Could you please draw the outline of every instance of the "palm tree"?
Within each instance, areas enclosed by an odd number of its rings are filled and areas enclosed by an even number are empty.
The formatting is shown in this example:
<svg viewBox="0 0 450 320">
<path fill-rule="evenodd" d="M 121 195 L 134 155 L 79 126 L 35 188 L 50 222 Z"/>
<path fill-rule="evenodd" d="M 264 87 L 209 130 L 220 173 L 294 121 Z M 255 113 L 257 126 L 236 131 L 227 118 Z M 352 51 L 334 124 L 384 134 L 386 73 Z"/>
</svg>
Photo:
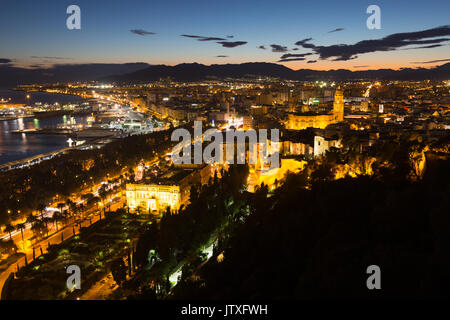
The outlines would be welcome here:
<svg viewBox="0 0 450 320">
<path fill-rule="evenodd" d="M 97 196 L 95 197 L 92 199 L 91 198 L 91 202 L 95 203 L 97 211 L 99 208 L 99 202 L 101 201 L 100 197 Z"/>
<path fill-rule="evenodd" d="M 76 216 L 80 215 L 83 211 L 84 207 L 84 204 L 82 203 L 78 204 L 80 205 L 75 205 L 71 213 L 72 214 Z"/>
<path fill-rule="evenodd" d="M 9 233 L 10 239 L 11 241 L 12 239 L 12 237 L 11 232 L 15 231 L 15 229 L 12 225 L 8 223 L 5 227 L 4 231 L 8 233 Z"/>
<path fill-rule="evenodd" d="M 81 197 L 83 200 L 87 202 L 88 201 L 93 198 L 94 198 L 94 195 L 91 193 L 86 193 L 88 194 L 83 194 Z"/>
<path fill-rule="evenodd" d="M 65 207 L 65 203 L 59 203 L 58 202 L 57 207 L 60 211 L 61 213 L 64 207 Z"/>
<path fill-rule="evenodd" d="M 66 225 L 69 218 L 69 215 L 67 211 L 65 211 L 61 213 L 60 216 L 60 221 L 61 221 L 63 226 Z"/>
<path fill-rule="evenodd" d="M 22 242 L 24 242 L 23 230 L 27 229 L 26 228 L 26 224 L 24 223 L 20 223 L 16 225 L 16 229 L 21 231 Z"/>
<path fill-rule="evenodd" d="M 36 234 L 34 235 L 40 236 L 44 231 L 45 233 L 44 229 L 47 229 L 43 221 L 39 220 L 33 224 L 33 225 L 31 229 Z"/>
<path fill-rule="evenodd" d="M 40 204 L 39 204 L 37 209 L 41 217 L 42 220 L 42 218 L 46 208 L 46 205 L 42 203 Z"/>
<path fill-rule="evenodd" d="M 74 202 L 69 198 L 66 200 L 66 204 L 67 206 L 69 211 L 72 211 L 75 207 L 76 209 L 76 203 Z"/>
<path fill-rule="evenodd" d="M 98 193 L 102 201 L 104 207 L 106 196 L 107 198 L 108 191 L 107 193 L 106 188 L 107 187 L 103 186 L 99 189 Z"/>
<path fill-rule="evenodd" d="M 30 215 L 28 215 L 26 222 L 31 224 L 32 226 L 37 220 L 37 219 L 31 212 Z"/>
<path fill-rule="evenodd" d="M 53 215 L 52 219 L 56 227 L 56 231 L 58 232 L 58 221 L 61 221 L 63 218 L 63 213 L 61 212 L 55 212 Z"/>
<path fill-rule="evenodd" d="M 48 223 L 54 220 L 50 217 L 45 217 L 41 220 L 45 223 L 46 234 L 48 238 L 49 227 L 48 229 Z"/>
</svg>

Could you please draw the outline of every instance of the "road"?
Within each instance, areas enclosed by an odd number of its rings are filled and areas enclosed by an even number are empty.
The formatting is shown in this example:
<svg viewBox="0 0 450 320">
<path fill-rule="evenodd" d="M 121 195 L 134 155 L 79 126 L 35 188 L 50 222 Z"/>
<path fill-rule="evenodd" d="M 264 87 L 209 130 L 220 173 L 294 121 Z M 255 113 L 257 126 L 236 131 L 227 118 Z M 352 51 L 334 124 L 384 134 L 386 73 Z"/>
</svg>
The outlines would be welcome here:
<svg viewBox="0 0 450 320">
<path fill-rule="evenodd" d="M 7 269 L 0 274 L 0 294 L 6 280 L 9 276 L 11 272 L 17 272 L 17 266 L 21 267 L 25 266 L 25 256 L 29 264 L 33 259 L 33 248 L 35 248 L 35 258 L 38 258 L 41 254 L 41 248 L 44 255 L 47 251 L 48 245 L 61 243 L 62 236 L 64 240 L 66 240 L 79 233 L 81 227 L 87 227 L 99 221 L 101 216 L 93 213 L 99 212 L 95 209 L 91 209 L 86 212 L 84 218 L 77 224 L 74 217 L 63 229 L 56 231 L 56 227 L 53 225 L 49 231 L 49 237 L 42 240 L 30 246 L 26 246 L 26 251 L 21 250 L 25 255 L 9 266 Z M 23 248 L 22 240 L 20 232 L 11 238 L 19 248 Z M 119 201 L 111 204 L 110 210 L 115 211 L 123 206 L 124 201 L 123 199 Z M 24 231 L 24 239 L 29 239 L 33 234 L 30 228 Z M 102 219 L 104 216 L 102 212 Z M 52 230 L 54 234 L 51 234 Z"/>
</svg>

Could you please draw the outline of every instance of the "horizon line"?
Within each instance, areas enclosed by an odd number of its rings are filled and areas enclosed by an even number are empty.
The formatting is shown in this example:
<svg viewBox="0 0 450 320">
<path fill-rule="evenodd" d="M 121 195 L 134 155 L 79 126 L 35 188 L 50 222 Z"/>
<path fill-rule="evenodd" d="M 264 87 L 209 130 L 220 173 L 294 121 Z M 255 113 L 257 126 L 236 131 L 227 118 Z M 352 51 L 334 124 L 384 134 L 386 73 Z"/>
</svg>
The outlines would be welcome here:
<svg viewBox="0 0 450 320">
<path fill-rule="evenodd" d="M 141 61 L 137 61 L 133 62 L 102 62 L 56 63 L 47 65 L 42 65 L 38 67 L 34 67 L 31 65 L 23 65 L 5 64 L 2 66 L 8 66 L 14 68 L 31 70 L 50 69 L 61 66 L 70 66 L 93 65 L 115 65 L 138 64 L 145 64 L 148 66 L 158 66 L 175 67 L 181 65 L 192 65 L 194 64 L 206 66 L 225 65 L 261 64 L 278 65 L 294 71 L 306 70 L 319 71 L 332 71 L 345 70 L 353 72 L 362 71 L 394 70 L 397 71 L 405 69 L 431 69 L 448 64 L 450 64 L 450 62 L 443 61 L 434 63 L 427 66 L 418 65 L 393 68 L 379 67 L 381 68 L 362 68 L 358 66 L 355 66 L 351 68 L 332 68 L 326 69 L 304 68 L 295 69 L 278 62 L 257 61 L 253 61 L 237 63 L 212 63 L 188 62 L 183 62 L 171 64 L 159 63 L 161 64 L 153 64 Z"/>
</svg>

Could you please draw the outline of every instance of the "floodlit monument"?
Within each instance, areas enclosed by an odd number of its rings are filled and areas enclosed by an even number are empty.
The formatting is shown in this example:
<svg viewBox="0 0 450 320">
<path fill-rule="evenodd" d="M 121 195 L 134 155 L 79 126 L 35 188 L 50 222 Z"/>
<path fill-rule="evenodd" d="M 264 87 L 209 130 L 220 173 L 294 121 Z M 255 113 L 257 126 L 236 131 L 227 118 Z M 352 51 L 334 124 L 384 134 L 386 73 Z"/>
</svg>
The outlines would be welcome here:
<svg viewBox="0 0 450 320">
<path fill-rule="evenodd" d="M 288 119 L 286 123 L 286 129 L 297 130 L 302 130 L 306 129 L 310 127 L 323 129 L 327 127 L 328 125 L 343 121 L 344 117 L 344 111 L 343 92 L 339 86 L 336 90 L 334 98 L 333 109 L 331 114 L 321 114 L 299 113 L 290 113 Z"/>
</svg>

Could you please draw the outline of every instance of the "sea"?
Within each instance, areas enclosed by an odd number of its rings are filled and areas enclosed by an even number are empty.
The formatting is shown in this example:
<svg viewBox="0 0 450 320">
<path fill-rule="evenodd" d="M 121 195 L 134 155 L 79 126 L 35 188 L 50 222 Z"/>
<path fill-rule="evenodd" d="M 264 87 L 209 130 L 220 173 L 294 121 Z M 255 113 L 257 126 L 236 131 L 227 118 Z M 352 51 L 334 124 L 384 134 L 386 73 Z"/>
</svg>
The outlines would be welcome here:
<svg viewBox="0 0 450 320">
<path fill-rule="evenodd" d="M 70 119 L 68 115 L 62 115 L 53 117 L 37 118 L 33 117 L 10 120 L 0 120 L 0 165 L 9 162 L 23 159 L 44 153 L 55 151 L 68 146 L 67 139 L 65 135 L 23 133 L 12 133 L 13 130 L 53 127 L 66 122 Z M 10 88 L 0 88 L 0 99 L 8 100 L 10 97 L 10 103 L 23 104 L 21 103 L 33 104 L 38 101 L 44 104 L 52 104 L 56 102 L 60 104 L 75 103 L 83 102 L 83 98 L 76 96 L 50 93 L 30 92 L 15 91 Z M 75 116 L 76 123 L 86 123 L 86 117 L 80 116 Z"/>
</svg>

